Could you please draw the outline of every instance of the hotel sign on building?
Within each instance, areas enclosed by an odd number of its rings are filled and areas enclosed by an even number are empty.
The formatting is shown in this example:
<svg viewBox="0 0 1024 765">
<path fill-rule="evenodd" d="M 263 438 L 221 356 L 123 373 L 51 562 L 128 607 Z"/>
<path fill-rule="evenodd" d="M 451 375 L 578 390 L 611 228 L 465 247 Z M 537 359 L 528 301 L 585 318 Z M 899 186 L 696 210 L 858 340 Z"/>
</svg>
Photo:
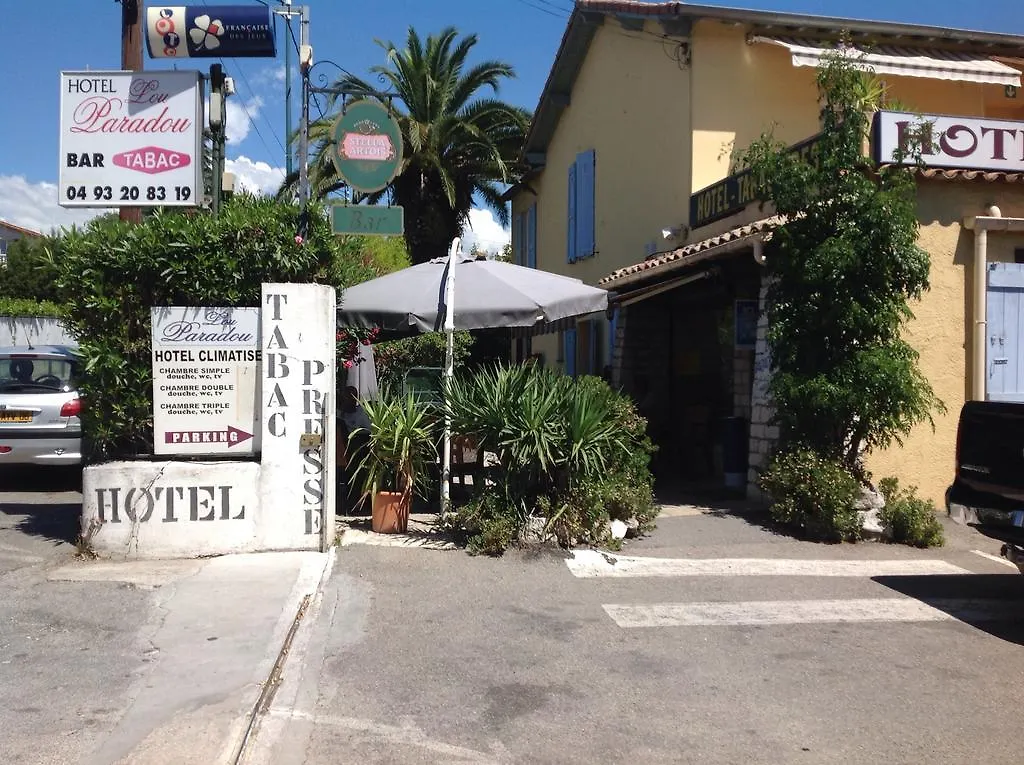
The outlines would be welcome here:
<svg viewBox="0 0 1024 765">
<path fill-rule="evenodd" d="M 880 163 L 914 164 L 914 158 L 906 155 L 914 142 L 920 142 L 921 159 L 928 167 L 1014 172 L 1024 172 L 1024 122 L 971 117 L 964 117 L 882 111 L 876 115 L 874 129 L 874 159 Z"/>
<path fill-rule="evenodd" d="M 760 199 L 760 189 L 756 178 L 748 171 L 742 171 L 696 192 L 690 199 L 690 228 L 696 229 L 730 216 L 744 209 L 747 205 Z M 789 150 L 808 162 L 813 162 L 818 144 L 819 136 L 814 136 L 792 146 Z"/>
</svg>

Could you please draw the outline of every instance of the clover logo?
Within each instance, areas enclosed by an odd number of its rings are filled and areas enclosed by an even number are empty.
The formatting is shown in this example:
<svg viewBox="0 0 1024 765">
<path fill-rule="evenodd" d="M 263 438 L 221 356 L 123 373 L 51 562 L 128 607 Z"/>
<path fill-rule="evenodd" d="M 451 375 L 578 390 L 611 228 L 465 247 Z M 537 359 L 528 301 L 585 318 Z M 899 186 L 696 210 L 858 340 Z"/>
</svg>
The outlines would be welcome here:
<svg viewBox="0 0 1024 765">
<path fill-rule="evenodd" d="M 204 14 L 195 19 L 195 27 L 189 33 L 190 39 L 197 49 L 207 49 L 212 50 L 218 48 L 220 43 L 218 38 L 223 35 L 224 29 L 222 21 L 218 19 L 211 21 L 210 16 Z"/>
</svg>

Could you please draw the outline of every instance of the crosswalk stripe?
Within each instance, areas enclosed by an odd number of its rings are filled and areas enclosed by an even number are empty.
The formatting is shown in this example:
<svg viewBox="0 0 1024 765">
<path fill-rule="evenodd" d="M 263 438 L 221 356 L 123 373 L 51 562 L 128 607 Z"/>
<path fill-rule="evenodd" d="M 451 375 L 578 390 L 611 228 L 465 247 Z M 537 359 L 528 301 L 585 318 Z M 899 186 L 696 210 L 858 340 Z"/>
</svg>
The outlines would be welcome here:
<svg viewBox="0 0 1024 765">
<path fill-rule="evenodd" d="M 1017 566 L 1005 558 L 1000 557 L 978 550 L 972 550 L 971 552 L 979 556 L 1008 567 L 1017 570 Z"/>
<path fill-rule="evenodd" d="M 802 576 L 825 577 L 868 577 L 967 574 L 967 570 L 941 560 L 829 560 L 712 558 L 708 559 L 680 559 L 618 556 L 593 550 L 578 550 L 565 562 L 573 575 L 580 578 L 609 577 L 736 576 Z"/>
<path fill-rule="evenodd" d="M 928 603 L 908 598 L 867 599 L 730 602 L 706 602 L 629 605 L 605 604 L 603 608 L 619 627 L 628 628 L 695 626 L 739 626 L 831 623 L 985 621 L 1019 621 L 1024 618 L 1024 600 L 936 600 Z"/>
</svg>

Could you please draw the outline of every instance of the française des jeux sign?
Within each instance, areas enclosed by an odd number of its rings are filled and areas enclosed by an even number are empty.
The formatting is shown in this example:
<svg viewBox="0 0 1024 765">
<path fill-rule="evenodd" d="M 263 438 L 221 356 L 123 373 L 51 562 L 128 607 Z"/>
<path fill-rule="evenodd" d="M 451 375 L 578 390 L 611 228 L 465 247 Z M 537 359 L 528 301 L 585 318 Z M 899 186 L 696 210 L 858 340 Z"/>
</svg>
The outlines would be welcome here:
<svg viewBox="0 0 1024 765">
<path fill-rule="evenodd" d="M 163 71 L 159 72 L 61 72 L 59 202 L 64 207 L 111 207 L 196 206 L 202 202 L 201 167 L 202 108 L 198 71 Z"/>
<path fill-rule="evenodd" d="M 743 210 L 748 204 L 761 200 L 760 187 L 756 179 L 750 171 L 746 170 L 728 177 L 696 192 L 690 197 L 689 224 L 691 229 L 696 229 L 725 218 Z M 796 154 L 806 161 L 813 162 L 820 136 L 814 136 L 790 147 L 789 152 Z"/>
<path fill-rule="evenodd" d="M 146 22 L 147 46 L 151 58 L 267 57 L 276 57 L 274 30 L 270 8 L 265 5 L 208 6 L 204 4 L 192 6 L 151 5 L 147 10 Z"/>
<path fill-rule="evenodd" d="M 244 454 L 259 451 L 260 433 L 259 401 L 261 360 L 260 339 L 260 311 L 256 308 L 163 307 L 151 308 L 154 418 L 154 453 L 168 455 Z"/>
<path fill-rule="evenodd" d="M 1015 172 L 1024 172 L 1024 122 L 971 117 L 961 117 L 884 111 L 876 114 L 874 126 L 874 160 L 882 164 L 914 164 L 916 160 L 912 154 L 919 149 L 923 163 L 930 167 Z"/>
</svg>

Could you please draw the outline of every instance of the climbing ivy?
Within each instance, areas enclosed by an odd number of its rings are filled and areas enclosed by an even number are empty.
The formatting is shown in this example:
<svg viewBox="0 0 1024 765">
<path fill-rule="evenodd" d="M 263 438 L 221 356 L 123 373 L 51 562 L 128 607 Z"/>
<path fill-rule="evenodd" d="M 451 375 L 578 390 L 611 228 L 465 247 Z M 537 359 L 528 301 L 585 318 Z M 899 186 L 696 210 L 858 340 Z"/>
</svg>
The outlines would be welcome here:
<svg viewBox="0 0 1024 765">
<path fill-rule="evenodd" d="M 812 158 L 791 153 L 768 132 L 760 137 L 739 157 L 761 185 L 762 196 L 785 219 L 767 245 L 769 344 L 775 370 L 771 384 L 783 448 L 806 447 L 863 478 L 863 455 L 901 440 L 915 425 L 927 421 L 943 406 L 918 368 L 918 354 L 903 337 L 906 324 L 912 317 L 911 304 L 929 288 L 929 255 L 917 245 L 918 224 L 915 206 L 915 183 L 911 167 L 875 167 L 863 151 L 873 115 L 884 91 L 850 59 L 836 53 L 818 70 L 817 83 L 821 101 L 821 136 Z"/>
</svg>

